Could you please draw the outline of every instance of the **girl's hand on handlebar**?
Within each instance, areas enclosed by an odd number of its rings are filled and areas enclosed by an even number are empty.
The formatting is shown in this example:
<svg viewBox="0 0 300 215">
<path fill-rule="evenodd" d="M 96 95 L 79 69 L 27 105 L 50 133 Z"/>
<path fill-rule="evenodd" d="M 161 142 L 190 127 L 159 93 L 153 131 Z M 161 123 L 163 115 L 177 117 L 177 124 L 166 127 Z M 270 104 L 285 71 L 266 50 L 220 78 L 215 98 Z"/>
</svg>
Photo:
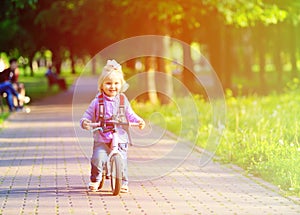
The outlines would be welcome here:
<svg viewBox="0 0 300 215">
<path fill-rule="evenodd" d="M 145 121 L 143 120 L 141 120 L 137 123 L 139 123 L 138 127 L 141 129 L 144 129 L 145 127 Z"/>
<path fill-rule="evenodd" d="M 84 121 L 83 119 L 82 125 L 83 129 L 90 130 L 91 128 L 92 127 L 88 124 L 92 122 L 91 121 L 87 119 L 85 119 Z"/>
</svg>

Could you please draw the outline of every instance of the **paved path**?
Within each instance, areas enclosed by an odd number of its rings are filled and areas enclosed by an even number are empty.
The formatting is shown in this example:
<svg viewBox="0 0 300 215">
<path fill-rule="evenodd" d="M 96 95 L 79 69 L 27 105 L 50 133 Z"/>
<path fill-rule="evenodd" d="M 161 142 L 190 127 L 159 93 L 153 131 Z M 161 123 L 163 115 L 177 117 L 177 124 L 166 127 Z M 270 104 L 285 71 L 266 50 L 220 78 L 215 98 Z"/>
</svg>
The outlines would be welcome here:
<svg viewBox="0 0 300 215">
<path fill-rule="evenodd" d="M 100 192 L 93 193 L 87 191 L 86 186 L 89 180 L 89 171 L 90 135 L 86 132 L 79 131 L 77 122 L 73 123 L 83 113 L 71 114 L 87 107 L 86 100 L 91 98 L 88 85 L 81 84 L 87 92 L 82 91 L 83 97 L 78 96 L 72 110 L 72 90 L 56 96 L 31 104 L 31 113 L 16 113 L 10 116 L 0 133 L 0 214 L 7 215 L 26 214 L 79 214 L 83 215 L 108 214 L 227 214 L 300 214 L 300 204 L 296 202 L 281 196 L 272 187 L 262 181 L 243 176 L 240 171 L 212 162 L 203 167 L 198 166 L 200 154 L 196 149 L 186 157 L 182 154 L 176 155 L 178 145 L 186 150 L 186 145 L 177 141 L 156 128 L 148 129 L 147 134 L 143 134 L 133 131 L 134 138 L 139 144 L 130 148 L 130 193 L 115 196 L 111 195 L 108 180 Z M 170 149 L 175 149 L 175 153 L 169 153 Z M 147 146 L 149 142 L 154 144 Z"/>
</svg>

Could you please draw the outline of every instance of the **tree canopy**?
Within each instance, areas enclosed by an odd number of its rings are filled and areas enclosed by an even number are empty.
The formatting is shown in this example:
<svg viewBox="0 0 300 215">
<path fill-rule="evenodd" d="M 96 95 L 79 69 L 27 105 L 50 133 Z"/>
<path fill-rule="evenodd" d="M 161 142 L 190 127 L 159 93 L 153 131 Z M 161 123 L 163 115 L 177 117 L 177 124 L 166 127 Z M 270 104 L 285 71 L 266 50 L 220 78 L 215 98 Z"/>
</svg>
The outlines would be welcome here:
<svg viewBox="0 0 300 215">
<path fill-rule="evenodd" d="M 234 45 L 238 39 L 235 32 L 239 29 L 249 29 L 253 32 L 251 38 L 255 38 L 255 31 L 262 37 L 267 36 L 264 32 L 269 26 L 292 26 L 299 30 L 299 18 L 300 2 L 291 0 L 284 1 L 258 0 L 168 0 L 139 1 L 133 0 L 55 0 L 51 1 L 45 0 L 3 0 L 0 16 L 0 51 L 16 55 L 22 55 L 32 58 L 35 52 L 47 49 L 51 50 L 57 62 L 62 62 L 63 52 L 67 51 L 73 56 L 81 57 L 87 55 L 93 56 L 102 49 L 115 42 L 133 36 L 149 34 L 162 35 L 167 35 L 190 43 L 194 41 L 208 45 L 209 54 L 212 58 L 212 63 L 221 78 L 230 68 L 223 69 L 219 53 L 223 53 L 225 48 L 229 50 L 226 61 L 233 63 L 236 57 Z M 245 38 L 246 34 L 240 37 Z"/>
<path fill-rule="evenodd" d="M 3 7 L 1 7 L 0 25 L 1 31 L 1 51 L 8 51 L 15 48 L 20 49 L 19 41 L 30 43 L 35 47 L 34 43 L 53 49 L 59 50 L 56 46 L 77 49 L 76 52 L 88 53 L 92 54 L 111 43 L 130 36 L 145 34 L 166 34 L 183 39 L 190 37 L 194 38 L 198 36 L 201 29 L 206 27 L 217 20 L 223 24 L 232 25 L 243 27 L 253 26 L 258 22 L 262 22 L 266 24 L 275 24 L 284 20 L 289 12 L 289 17 L 296 17 L 295 5 L 298 5 L 293 1 L 289 1 L 290 8 L 285 4 L 276 4 L 260 1 L 254 1 L 242 0 L 238 1 L 198 0 L 188 0 L 190 1 L 176 0 L 163 1 L 155 0 L 151 1 L 117 0 L 112 1 L 104 0 L 56 0 L 52 1 L 40 0 L 4 0 Z M 37 33 L 33 30 L 38 29 Z"/>
</svg>

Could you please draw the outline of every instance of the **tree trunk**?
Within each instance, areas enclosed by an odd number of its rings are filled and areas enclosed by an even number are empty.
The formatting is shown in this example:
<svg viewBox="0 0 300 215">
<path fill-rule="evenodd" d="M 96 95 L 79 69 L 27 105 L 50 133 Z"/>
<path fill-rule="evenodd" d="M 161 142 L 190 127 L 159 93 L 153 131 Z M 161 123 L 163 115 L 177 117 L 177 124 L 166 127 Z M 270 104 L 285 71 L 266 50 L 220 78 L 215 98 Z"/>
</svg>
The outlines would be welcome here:
<svg viewBox="0 0 300 215">
<path fill-rule="evenodd" d="M 236 62 L 232 54 L 232 45 L 233 47 L 232 41 L 231 30 L 228 26 L 224 26 L 222 29 L 223 33 L 221 38 L 223 38 L 221 42 L 221 56 L 223 56 L 221 59 L 221 63 L 223 71 L 222 70 L 222 74 L 223 84 L 224 88 L 228 88 L 231 89 L 232 87 L 232 71 Z"/>
<path fill-rule="evenodd" d="M 274 40 L 273 46 L 274 50 L 274 54 L 273 59 L 274 65 L 276 69 L 277 77 L 278 86 L 282 86 L 281 85 L 283 81 L 283 72 L 281 58 L 281 46 L 280 35 L 282 34 L 280 24 L 273 28 Z"/>
<path fill-rule="evenodd" d="M 211 39 L 210 37 L 208 41 L 209 47 L 209 59 L 212 66 L 223 86 L 223 69 L 222 67 L 224 63 L 222 63 L 223 61 L 222 59 L 224 52 L 222 53 L 221 35 L 220 27 L 221 29 L 221 24 L 215 23 L 217 24 L 211 32 Z"/>
<path fill-rule="evenodd" d="M 260 83 L 261 87 L 266 87 L 265 72 L 265 50 L 263 44 L 259 50 L 259 64 L 260 72 L 259 70 Z"/>
<path fill-rule="evenodd" d="M 58 51 L 56 52 L 53 51 L 53 55 L 52 59 L 54 68 L 55 68 L 56 74 L 60 74 L 61 72 L 61 68 L 62 60 L 60 56 Z"/>
<path fill-rule="evenodd" d="M 33 77 L 34 76 L 34 72 L 33 65 L 34 54 L 33 54 L 29 56 L 29 61 L 30 75 L 31 76 Z M 24 71 L 24 76 L 27 76 L 27 73 L 25 68 Z"/>
<path fill-rule="evenodd" d="M 154 58 L 152 57 L 146 57 L 145 68 L 146 66 L 147 78 L 148 96 L 151 103 L 154 104 L 158 103 L 158 99 L 157 95 L 155 79 L 155 72 L 156 74 L 155 67 Z"/>
<path fill-rule="evenodd" d="M 170 58 L 170 39 L 167 35 L 162 42 L 161 46 L 161 50 L 159 50 L 163 52 L 159 54 L 165 58 L 156 58 L 158 71 L 159 72 L 163 73 L 163 75 L 159 75 L 156 79 L 156 85 L 160 100 L 162 104 L 167 104 L 171 101 L 168 99 L 173 97 L 173 81 L 172 72 L 168 66 L 169 60 L 167 59 L 166 58 Z"/>
<path fill-rule="evenodd" d="M 297 71 L 297 61 L 296 57 L 297 53 L 296 44 L 296 35 L 295 26 L 292 25 L 294 24 L 290 24 L 290 47 L 289 49 L 291 62 L 292 68 L 292 74 L 291 72 L 292 78 L 293 78 L 298 76 Z"/>
<path fill-rule="evenodd" d="M 56 61 L 55 66 L 56 73 L 59 75 L 60 73 L 61 75 L 61 68 L 62 60 L 61 59 L 58 61 Z"/>
<path fill-rule="evenodd" d="M 190 92 L 195 93 L 196 93 L 196 90 L 193 83 L 195 82 L 195 77 L 192 72 L 193 71 L 189 71 L 189 70 L 186 66 L 190 65 L 189 66 L 193 67 L 193 61 L 191 56 L 191 52 L 190 43 L 188 45 L 184 45 L 183 48 L 183 65 L 184 65 L 182 73 L 182 81 L 184 85 L 184 86 L 188 88 Z"/>
<path fill-rule="evenodd" d="M 91 61 L 92 66 L 91 70 L 92 68 L 92 75 L 96 75 L 96 59 L 94 56 Z"/>
<path fill-rule="evenodd" d="M 244 53 L 242 58 L 243 68 L 245 76 L 250 83 L 253 79 L 253 70 L 252 72 L 253 58 L 254 53 L 253 50 L 253 46 L 254 46 L 252 38 L 253 37 L 253 33 L 251 30 L 247 29 L 248 30 L 243 30 L 246 32 L 242 34 L 243 48 L 243 53 Z"/>
<path fill-rule="evenodd" d="M 76 73 L 75 68 L 75 56 L 74 56 L 72 51 L 70 51 L 70 55 L 71 65 L 71 74 L 75 74 Z"/>
<path fill-rule="evenodd" d="M 261 88 L 268 87 L 266 86 L 265 73 L 265 64 L 266 42 L 266 38 L 265 40 L 266 35 L 265 26 L 263 26 L 262 24 L 258 26 L 257 33 L 258 43 L 257 41 L 258 48 L 257 46 L 259 61 L 259 65 L 260 71 L 259 69 L 260 86 Z M 265 90 L 264 88 L 263 90 Z"/>
</svg>

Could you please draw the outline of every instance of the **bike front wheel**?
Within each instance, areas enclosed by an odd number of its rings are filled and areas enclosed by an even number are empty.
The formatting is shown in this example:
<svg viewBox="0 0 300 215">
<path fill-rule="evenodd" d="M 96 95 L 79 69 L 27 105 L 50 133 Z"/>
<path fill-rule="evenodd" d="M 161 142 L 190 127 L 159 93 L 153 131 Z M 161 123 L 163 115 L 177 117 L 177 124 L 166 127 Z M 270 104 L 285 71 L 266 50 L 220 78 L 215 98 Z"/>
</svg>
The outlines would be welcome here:
<svg viewBox="0 0 300 215">
<path fill-rule="evenodd" d="M 110 161 L 111 163 L 111 186 L 113 195 L 117 195 L 120 193 L 122 182 L 122 159 L 120 155 L 116 154 L 112 156 Z"/>
</svg>

